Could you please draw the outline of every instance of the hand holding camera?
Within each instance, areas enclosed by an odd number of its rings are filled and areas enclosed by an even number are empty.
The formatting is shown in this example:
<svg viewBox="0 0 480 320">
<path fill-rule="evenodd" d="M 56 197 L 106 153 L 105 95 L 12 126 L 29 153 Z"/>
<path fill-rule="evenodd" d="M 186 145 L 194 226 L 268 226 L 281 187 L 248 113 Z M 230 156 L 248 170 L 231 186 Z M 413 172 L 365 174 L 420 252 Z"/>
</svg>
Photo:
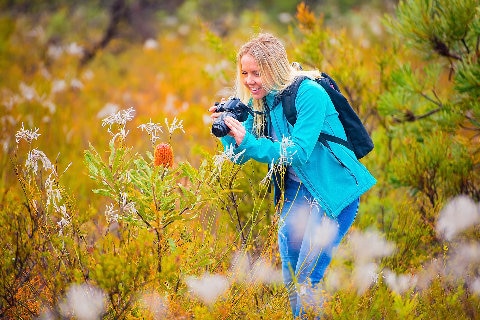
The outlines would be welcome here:
<svg viewBox="0 0 480 320">
<path fill-rule="evenodd" d="M 248 118 L 248 114 L 253 112 L 251 109 L 237 98 L 230 98 L 227 100 L 219 103 L 215 103 L 214 107 L 209 109 L 215 113 L 222 113 L 217 117 L 215 118 L 211 129 L 213 134 L 217 137 L 222 137 L 228 134 L 231 130 L 229 126 L 225 122 L 226 117 L 232 117 L 240 122 L 244 122 Z"/>
</svg>

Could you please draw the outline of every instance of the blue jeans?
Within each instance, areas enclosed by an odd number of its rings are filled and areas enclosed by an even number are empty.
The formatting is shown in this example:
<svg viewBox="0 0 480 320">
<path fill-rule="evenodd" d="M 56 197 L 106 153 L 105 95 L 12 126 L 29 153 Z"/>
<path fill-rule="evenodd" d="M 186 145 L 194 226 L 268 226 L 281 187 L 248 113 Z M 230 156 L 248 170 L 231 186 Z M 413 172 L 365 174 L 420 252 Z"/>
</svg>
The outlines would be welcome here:
<svg viewBox="0 0 480 320">
<path fill-rule="evenodd" d="M 317 309 L 321 309 L 322 301 L 318 293 L 317 285 L 323 277 L 326 269 L 332 258 L 332 253 L 345 235 L 355 219 L 359 204 L 359 198 L 353 202 L 342 211 L 336 219 L 329 218 L 302 183 L 287 179 L 285 189 L 285 201 L 280 214 L 278 236 L 279 250 L 282 262 L 282 270 L 284 282 L 288 289 L 291 308 L 294 316 L 297 317 L 303 313 L 306 307 Z"/>
</svg>

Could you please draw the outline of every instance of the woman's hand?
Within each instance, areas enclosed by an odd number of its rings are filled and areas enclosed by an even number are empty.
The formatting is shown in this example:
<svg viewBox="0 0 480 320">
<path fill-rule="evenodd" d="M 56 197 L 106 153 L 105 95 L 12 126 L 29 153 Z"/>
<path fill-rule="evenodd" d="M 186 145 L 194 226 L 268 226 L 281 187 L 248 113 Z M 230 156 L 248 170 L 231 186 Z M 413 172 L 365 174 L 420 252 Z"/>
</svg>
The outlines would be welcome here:
<svg viewBox="0 0 480 320">
<path fill-rule="evenodd" d="M 237 120 L 229 116 L 224 119 L 225 124 L 230 128 L 230 132 L 228 134 L 234 138 L 236 142 L 237 145 L 240 145 L 243 140 L 245 136 L 246 131 L 242 124 Z"/>
<path fill-rule="evenodd" d="M 218 120 L 216 119 L 223 113 L 221 112 L 215 112 L 215 111 L 217 108 L 217 106 L 212 106 L 207 110 L 212 113 L 210 116 L 211 119 L 212 117 L 212 121 Z"/>
<path fill-rule="evenodd" d="M 212 120 L 213 121 L 214 121 L 220 116 L 222 112 L 215 112 L 215 111 L 217 107 L 216 105 L 212 106 L 207 110 L 210 112 L 211 112 L 210 118 L 211 116 Z"/>
</svg>

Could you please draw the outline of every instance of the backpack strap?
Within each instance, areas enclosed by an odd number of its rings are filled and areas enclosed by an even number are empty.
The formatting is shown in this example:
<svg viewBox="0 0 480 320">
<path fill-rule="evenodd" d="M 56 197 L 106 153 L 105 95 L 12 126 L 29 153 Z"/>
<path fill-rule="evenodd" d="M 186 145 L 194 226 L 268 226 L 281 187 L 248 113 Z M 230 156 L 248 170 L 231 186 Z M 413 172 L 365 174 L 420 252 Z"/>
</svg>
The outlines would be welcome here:
<svg viewBox="0 0 480 320">
<path fill-rule="evenodd" d="M 275 97 L 274 104 L 275 107 L 281 100 L 284 114 L 287 120 L 292 126 L 296 123 L 297 115 L 297 111 L 295 105 L 296 96 L 300 85 L 302 81 L 308 78 L 307 76 L 298 76 L 289 87 L 283 90 L 280 94 Z M 331 91 L 340 93 L 339 87 L 333 79 L 325 73 L 321 73 L 322 78 L 316 80 L 327 92 L 330 97 L 333 92 Z M 328 134 L 322 132 L 317 140 L 330 149 L 328 142 L 329 141 L 342 145 L 352 150 L 354 150 L 350 142 L 335 136 Z"/>
<path fill-rule="evenodd" d="M 292 126 L 296 123 L 297 115 L 297 111 L 295 105 L 295 101 L 298 90 L 301 82 L 307 78 L 307 76 L 301 76 L 295 78 L 291 85 L 284 89 L 280 94 L 276 96 L 273 105 L 275 106 L 282 102 L 283 111 L 285 116 L 287 120 Z"/>
</svg>

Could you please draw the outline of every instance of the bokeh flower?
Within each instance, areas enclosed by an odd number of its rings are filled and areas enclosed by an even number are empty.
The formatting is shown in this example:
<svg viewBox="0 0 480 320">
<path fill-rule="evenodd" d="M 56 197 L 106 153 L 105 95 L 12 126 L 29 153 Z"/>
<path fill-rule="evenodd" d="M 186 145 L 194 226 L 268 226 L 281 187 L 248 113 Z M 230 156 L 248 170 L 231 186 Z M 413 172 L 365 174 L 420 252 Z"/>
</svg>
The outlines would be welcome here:
<svg viewBox="0 0 480 320">
<path fill-rule="evenodd" d="M 480 207 L 472 199 L 465 195 L 461 195 L 454 198 L 449 202 L 447 204 L 440 213 L 440 216 L 437 223 L 436 228 L 437 233 L 444 238 L 449 241 L 455 238 L 457 234 L 458 234 L 470 227 L 480 222 Z"/>
<path fill-rule="evenodd" d="M 105 293 L 100 289 L 88 284 L 74 284 L 68 288 L 63 302 L 59 306 L 62 315 L 66 317 L 75 317 L 75 319 L 84 320 L 91 320 L 100 319 L 105 309 Z"/>
<path fill-rule="evenodd" d="M 187 286 L 191 292 L 203 302 L 209 305 L 213 304 L 221 295 L 225 293 L 229 286 L 229 283 L 225 276 L 219 275 L 214 275 L 207 273 L 199 277 L 190 276 L 186 278 L 186 282 Z"/>
</svg>

